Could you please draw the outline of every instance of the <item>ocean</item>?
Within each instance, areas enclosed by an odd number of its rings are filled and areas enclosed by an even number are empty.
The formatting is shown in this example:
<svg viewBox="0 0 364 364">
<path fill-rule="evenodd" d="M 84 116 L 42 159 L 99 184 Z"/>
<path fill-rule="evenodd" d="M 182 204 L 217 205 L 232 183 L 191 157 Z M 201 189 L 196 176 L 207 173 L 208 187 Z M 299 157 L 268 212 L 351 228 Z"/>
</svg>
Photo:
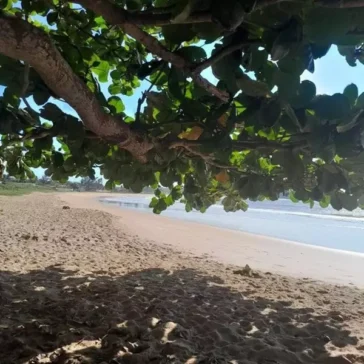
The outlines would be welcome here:
<svg viewBox="0 0 364 364">
<path fill-rule="evenodd" d="M 191 221 L 203 224 L 261 235 L 273 237 L 317 246 L 354 252 L 364 253 L 364 211 L 360 209 L 351 212 L 343 210 L 339 211 L 330 208 L 323 209 L 317 205 L 311 209 L 308 205 L 301 203 L 294 203 L 287 199 L 281 199 L 277 201 L 249 202 L 249 208 L 247 212 L 242 211 L 226 213 L 221 205 L 212 206 L 204 213 L 194 211 L 186 213 L 183 204 L 177 203 L 166 210 L 161 215 L 176 219 Z M 145 213 L 153 213 L 148 206 L 152 196 L 148 195 L 125 196 L 115 198 L 111 197 L 99 198 L 104 203 L 119 205 L 123 209 L 131 209 L 141 211 Z"/>
</svg>

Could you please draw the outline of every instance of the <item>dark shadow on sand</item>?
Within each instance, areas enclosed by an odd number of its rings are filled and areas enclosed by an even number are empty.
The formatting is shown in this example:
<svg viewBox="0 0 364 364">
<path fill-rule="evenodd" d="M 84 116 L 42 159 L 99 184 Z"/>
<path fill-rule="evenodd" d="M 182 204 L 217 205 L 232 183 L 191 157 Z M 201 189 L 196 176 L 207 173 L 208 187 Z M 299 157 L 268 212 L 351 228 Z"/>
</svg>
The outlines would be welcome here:
<svg viewBox="0 0 364 364">
<path fill-rule="evenodd" d="M 172 272 L 160 269 L 152 269 L 135 272 L 122 276 L 89 275 L 79 277 L 76 272 L 60 270 L 54 266 L 43 270 L 22 274 L 0 271 L 0 364 L 37 363 L 38 359 L 58 364 L 105 363 L 183 363 L 196 356 L 196 363 L 229 363 L 234 359 L 239 363 L 279 364 L 324 363 L 328 355 L 325 345 L 330 341 L 337 346 L 355 345 L 358 341 L 343 327 L 343 323 L 331 317 L 321 315 L 310 308 L 293 308 L 290 302 L 275 301 L 262 298 L 254 298 L 225 286 L 219 278 L 208 276 L 189 268 Z M 72 343 L 75 350 L 68 355 L 58 349 Z M 122 356 L 124 352 L 134 353 Z"/>
</svg>

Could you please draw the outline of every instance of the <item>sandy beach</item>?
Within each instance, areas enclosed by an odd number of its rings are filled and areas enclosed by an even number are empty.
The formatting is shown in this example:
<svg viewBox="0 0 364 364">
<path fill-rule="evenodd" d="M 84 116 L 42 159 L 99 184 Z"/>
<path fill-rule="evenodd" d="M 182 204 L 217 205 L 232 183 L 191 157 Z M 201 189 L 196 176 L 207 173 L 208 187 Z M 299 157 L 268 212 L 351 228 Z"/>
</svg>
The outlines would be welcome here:
<svg viewBox="0 0 364 364">
<path fill-rule="evenodd" d="M 294 364 L 301 363 L 347 364 L 364 362 L 364 256 L 323 249 L 140 213 L 100 204 L 95 194 L 71 193 L 67 194 L 35 194 L 19 197 L 0 197 L 0 364 L 51 363 L 61 364 L 176 363 Z M 243 269 L 247 263 L 251 269 Z"/>
</svg>

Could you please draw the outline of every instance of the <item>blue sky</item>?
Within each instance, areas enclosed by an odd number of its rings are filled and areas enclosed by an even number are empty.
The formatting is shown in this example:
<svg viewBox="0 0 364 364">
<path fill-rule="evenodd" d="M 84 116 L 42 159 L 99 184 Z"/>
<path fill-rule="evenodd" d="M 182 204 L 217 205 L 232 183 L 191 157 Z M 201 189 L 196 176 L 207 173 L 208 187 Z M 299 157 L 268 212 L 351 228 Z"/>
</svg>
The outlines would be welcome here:
<svg viewBox="0 0 364 364">
<path fill-rule="evenodd" d="M 357 61 L 357 67 L 352 67 L 348 65 L 344 57 L 339 54 L 336 46 L 332 46 L 330 50 L 326 56 L 315 61 L 315 72 L 312 74 L 307 71 L 302 75 L 302 79 L 307 79 L 312 81 L 316 84 L 317 94 L 333 94 L 337 92 L 342 92 L 347 85 L 354 82 L 358 87 L 360 93 L 364 91 L 364 65 Z M 141 86 L 131 97 L 122 96 L 122 99 L 125 105 L 125 112 L 129 115 L 133 117 L 136 111 L 137 103 L 142 91 L 148 88 L 149 84 L 143 81 Z M 65 103 L 61 102 L 56 102 L 65 112 L 75 114 L 72 108 Z M 214 78 L 210 70 L 205 70 L 203 74 L 207 78 L 214 82 Z M 101 89 L 107 93 L 108 84 L 101 84 Z M 43 175 L 43 170 L 39 169 L 35 172 L 39 176 Z M 32 106 L 37 110 L 37 106 L 30 100 L 29 100 Z M 0 85 L 0 94 L 3 89 Z"/>
<path fill-rule="evenodd" d="M 357 67 L 352 67 L 348 65 L 344 57 L 339 54 L 336 46 L 332 46 L 328 54 L 324 57 L 315 61 L 315 72 L 312 74 L 307 71 L 302 75 L 302 79 L 307 79 L 313 81 L 316 85 L 318 95 L 319 94 L 332 94 L 338 92 L 342 92 L 347 85 L 354 82 L 358 87 L 359 93 L 364 92 L 364 65 L 357 61 Z"/>
</svg>

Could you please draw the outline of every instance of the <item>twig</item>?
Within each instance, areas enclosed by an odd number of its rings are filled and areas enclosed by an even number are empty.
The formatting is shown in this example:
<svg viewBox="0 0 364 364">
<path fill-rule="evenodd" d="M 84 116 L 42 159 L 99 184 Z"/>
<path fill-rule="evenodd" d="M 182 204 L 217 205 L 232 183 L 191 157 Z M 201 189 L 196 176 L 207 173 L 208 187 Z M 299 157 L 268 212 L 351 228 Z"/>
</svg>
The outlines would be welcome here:
<svg viewBox="0 0 364 364">
<path fill-rule="evenodd" d="M 247 150 L 252 149 L 269 148 L 277 150 L 291 150 L 295 148 L 303 148 L 308 146 L 308 143 L 305 141 L 290 142 L 284 143 L 268 141 L 257 141 L 251 140 L 253 141 L 232 141 L 232 149 L 235 150 Z"/>
<path fill-rule="evenodd" d="M 178 124 L 182 125 L 191 124 L 198 126 L 204 129 L 206 128 L 206 124 L 202 123 L 204 122 L 199 122 L 195 120 L 169 120 L 171 121 L 167 121 L 159 123 L 148 125 L 146 125 L 146 128 L 149 130 L 157 128 L 162 127 L 169 125 Z"/>
<path fill-rule="evenodd" d="M 181 141 L 183 143 L 179 143 L 175 142 L 173 148 L 175 148 L 179 147 L 183 148 L 192 154 L 199 157 L 204 160 L 207 164 L 223 169 L 226 169 L 236 170 L 240 169 L 236 166 L 227 165 L 219 164 L 221 163 L 215 161 L 211 155 L 207 155 L 198 151 L 194 149 L 189 145 Z"/>
<path fill-rule="evenodd" d="M 29 110 L 29 113 L 33 115 L 33 116 L 37 118 L 38 117 L 38 113 L 32 108 L 27 99 L 26 96 L 25 96 L 29 86 L 29 80 L 30 66 L 28 63 L 24 63 L 23 83 L 23 85 L 20 94 L 20 98 L 24 103 Z"/>
<path fill-rule="evenodd" d="M 233 150 L 250 150 L 264 148 L 269 148 L 277 150 L 284 150 L 298 148 L 303 148 L 308 146 L 307 141 L 300 141 L 283 143 L 275 142 L 267 140 L 257 140 L 237 141 L 231 140 L 231 146 Z M 181 139 L 170 142 L 169 147 L 171 149 L 179 147 L 188 148 L 202 146 L 214 142 L 213 140 L 202 140 L 204 141 L 196 140 L 189 140 Z"/>
<path fill-rule="evenodd" d="M 138 100 L 137 111 L 136 113 L 135 126 L 139 126 L 140 124 L 140 119 L 141 107 L 149 93 L 155 85 L 156 83 L 159 79 L 164 69 L 164 66 L 161 66 L 163 67 L 159 70 L 158 74 L 153 82 L 152 81 L 148 89 L 142 93 L 142 95 Z"/>
<path fill-rule="evenodd" d="M 211 66 L 224 58 L 230 54 L 237 50 L 239 50 L 245 46 L 259 44 L 261 44 L 261 41 L 252 40 L 250 41 L 245 40 L 235 44 L 231 44 L 227 46 L 222 48 L 219 50 L 209 58 L 199 64 L 194 68 L 193 73 L 199 74 L 205 69 Z"/>
<path fill-rule="evenodd" d="M 52 134 L 50 132 L 49 130 L 35 130 L 38 132 L 34 134 L 28 134 L 23 136 L 20 141 L 23 142 L 27 140 L 41 139 Z"/>
<path fill-rule="evenodd" d="M 29 77 L 30 67 L 28 63 L 25 63 L 24 66 L 23 81 L 23 85 L 21 90 L 20 95 L 22 98 L 25 96 L 27 89 L 28 91 L 29 83 Z"/>
</svg>

